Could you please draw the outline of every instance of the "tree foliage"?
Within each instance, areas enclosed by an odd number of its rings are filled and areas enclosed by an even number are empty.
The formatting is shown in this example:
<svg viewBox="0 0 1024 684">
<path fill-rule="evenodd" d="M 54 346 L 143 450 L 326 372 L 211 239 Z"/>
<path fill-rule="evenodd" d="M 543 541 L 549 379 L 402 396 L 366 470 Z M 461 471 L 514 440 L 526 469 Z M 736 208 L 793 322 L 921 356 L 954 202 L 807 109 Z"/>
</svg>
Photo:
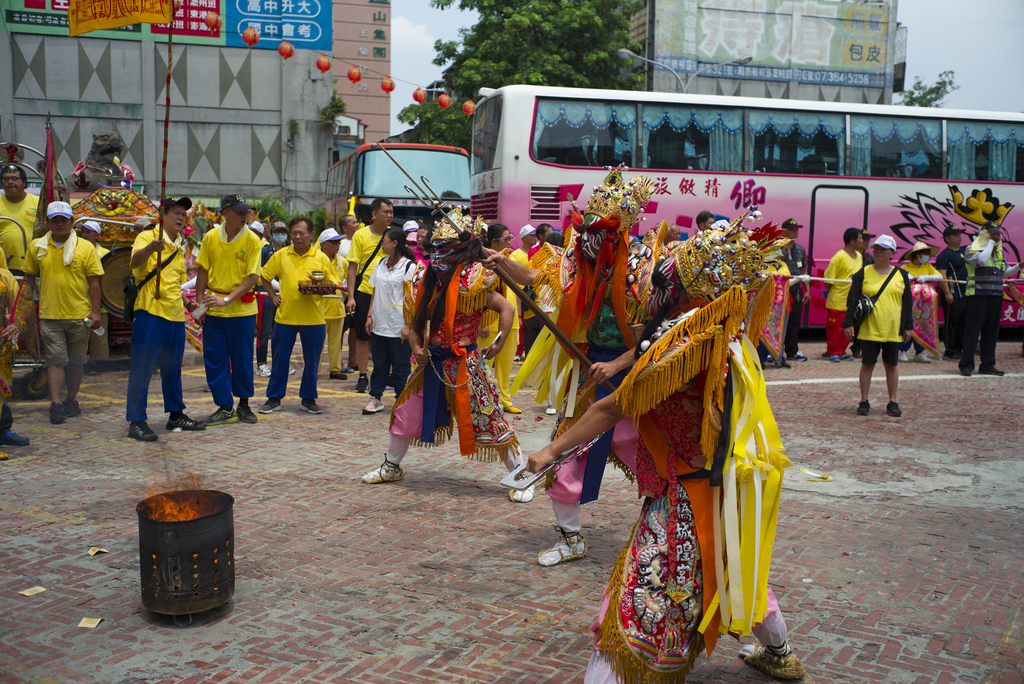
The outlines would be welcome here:
<svg viewBox="0 0 1024 684">
<path fill-rule="evenodd" d="M 619 48 L 640 49 L 629 37 L 630 16 L 641 4 L 635 0 L 446 0 L 432 0 L 432 6 L 444 9 L 458 4 L 459 8 L 475 10 L 479 16 L 477 25 L 460 31 L 461 41 L 436 41 L 434 64 L 451 67 L 445 81 L 459 100 L 475 97 L 480 87 L 498 88 L 505 85 L 516 84 L 635 90 L 643 86 L 643 75 L 627 73 L 616 53 Z"/>
<path fill-rule="evenodd" d="M 426 144 L 436 144 L 456 146 L 469 150 L 471 146 L 472 118 L 464 113 L 461 108 L 461 103 L 455 102 L 447 109 L 442 109 L 436 102 L 428 101 L 420 104 L 415 104 L 405 107 L 398 115 L 399 121 L 414 126 L 408 136 L 408 142 Z"/>
<path fill-rule="evenodd" d="M 953 71 L 944 71 L 939 74 L 937 81 L 930 85 L 925 85 L 918 76 L 914 78 L 914 83 L 911 87 L 900 94 L 901 100 L 899 104 L 907 106 L 922 107 L 939 107 L 948 95 L 961 87 L 954 82 L 955 75 Z"/>
</svg>

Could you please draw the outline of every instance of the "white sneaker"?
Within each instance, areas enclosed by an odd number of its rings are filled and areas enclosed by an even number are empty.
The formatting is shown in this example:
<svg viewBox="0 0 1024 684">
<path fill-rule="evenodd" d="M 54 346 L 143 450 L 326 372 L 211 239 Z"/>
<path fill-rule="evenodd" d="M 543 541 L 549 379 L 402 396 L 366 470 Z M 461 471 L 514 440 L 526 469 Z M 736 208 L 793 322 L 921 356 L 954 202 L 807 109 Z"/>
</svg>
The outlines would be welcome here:
<svg viewBox="0 0 1024 684">
<path fill-rule="evenodd" d="M 522 490 L 509 490 L 508 495 L 510 501 L 517 503 L 528 503 L 534 499 L 535 492 L 534 491 L 534 485 Z"/>
<path fill-rule="evenodd" d="M 932 358 L 923 351 L 915 355 L 913 361 L 919 363 L 930 363 Z"/>
<path fill-rule="evenodd" d="M 909 362 L 909 358 L 908 353 L 907 351 L 901 351 L 899 355 L 899 361 L 902 362 Z"/>
<path fill-rule="evenodd" d="M 271 371 L 270 367 L 266 364 L 259 364 L 254 374 L 259 377 L 271 377 Z"/>
<path fill-rule="evenodd" d="M 561 537 L 557 543 L 551 548 L 541 552 L 537 558 L 538 564 L 544 567 L 548 567 L 585 557 L 587 550 L 587 546 L 581 532 L 569 533 L 557 525 L 555 529 L 559 531 Z"/>
<path fill-rule="evenodd" d="M 558 413 L 557 409 L 552 406 L 547 407 L 545 410 L 546 415 L 554 416 Z"/>
<path fill-rule="evenodd" d="M 372 415 L 384 411 L 384 405 L 380 400 L 373 397 L 371 397 L 361 412 L 365 415 Z"/>
<path fill-rule="evenodd" d="M 289 369 L 288 373 L 290 376 L 295 374 L 296 372 L 295 368 L 289 367 Z"/>
<path fill-rule="evenodd" d="M 376 484 L 394 482 L 401 480 L 404 474 L 400 466 L 390 463 L 385 456 L 384 462 L 377 468 L 364 475 L 360 481 L 365 484 Z"/>
</svg>

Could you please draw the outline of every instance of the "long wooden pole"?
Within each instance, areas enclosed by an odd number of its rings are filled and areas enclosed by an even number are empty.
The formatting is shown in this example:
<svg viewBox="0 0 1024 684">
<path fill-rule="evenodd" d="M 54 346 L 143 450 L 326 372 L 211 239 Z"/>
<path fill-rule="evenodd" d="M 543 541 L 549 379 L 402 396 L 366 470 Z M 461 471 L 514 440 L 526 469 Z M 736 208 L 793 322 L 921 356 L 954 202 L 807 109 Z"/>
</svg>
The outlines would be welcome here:
<svg viewBox="0 0 1024 684">
<path fill-rule="evenodd" d="M 169 117 L 171 105 L 171 95 L 170 91 L 172 74 L 174 9 L 172 2 L 172 14 L 171 21 L 168 26 L 168 48 L 165 102 L 165 112 L 163 138 L 163 151 L 161 171 L 161 186 L 159 216 L 156 239 L 162 239 L 164 232 L 164 220 L 165 216 L 164 205 L 166 197 L 166 174 L 169 140 Z M 157 250 L 157 269 L 154 298 L 160 299 L 161 275 L 159 266 L 163 250 Z"/>
</svg>

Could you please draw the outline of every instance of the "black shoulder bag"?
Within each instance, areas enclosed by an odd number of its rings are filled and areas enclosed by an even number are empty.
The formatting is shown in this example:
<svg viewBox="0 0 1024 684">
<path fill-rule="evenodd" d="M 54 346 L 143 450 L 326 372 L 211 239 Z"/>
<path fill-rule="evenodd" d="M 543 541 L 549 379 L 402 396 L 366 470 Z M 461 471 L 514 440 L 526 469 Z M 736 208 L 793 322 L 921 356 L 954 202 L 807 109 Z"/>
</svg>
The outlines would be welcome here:
<svg viewBox="0 0 1024 684">
<path fill-rule="evenodd" d="M 377 245 L 371 255 L 358 274 L 357 277 L 355 286 L 357 292 L 361 285 L 365 273 L 377 254 L 381 247 L 384 235 L 382 235 Z"/>
<path fill-rule="evenodd" d="M 136 284 L 134 275 L 130 275 L 125 281 L 123 290 L 124 294 L 123 320 L 130 322 L 133 320 L 135 303 L 139 292 L 146 284 L 168 265 L 181 250 L 176 248 L 169 257 L 160 263 L 160 265 L 144 278 L 140 283 Z"/>
<path fill-rule="evenodd" d="M 894 267 L 876 294 L 872 297 L 862 294 L 854 307 L 852 314 L 853 321 L 855 326 L 859 326 L 873 311 L 876 303 L 890 281 L 899 269 L 898 267 Z"/>
</svg>

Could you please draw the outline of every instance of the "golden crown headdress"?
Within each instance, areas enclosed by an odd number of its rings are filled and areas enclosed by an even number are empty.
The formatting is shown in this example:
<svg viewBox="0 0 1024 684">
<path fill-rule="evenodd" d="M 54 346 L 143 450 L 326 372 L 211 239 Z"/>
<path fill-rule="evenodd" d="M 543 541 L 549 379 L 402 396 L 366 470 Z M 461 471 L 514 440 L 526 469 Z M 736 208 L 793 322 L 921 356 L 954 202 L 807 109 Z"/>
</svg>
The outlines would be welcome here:
<svg viewBox="0 0 1024 684">
<path fill-rule="evenodd" d="M 466 209 L 460 206 L 450 209 L 447 214 L 450 221 L 443 220 L 437 223 L 431 239 L 435 242 L 460 240 L 460 231 L 465 231 L 476 237 L 480 237 L 487 228 L 480 216 L 474 219 L 466 213 Z M 458 231 L 454 228 L 453 223 L 459 227 Z"/>
<path fill-rule="evenodd" d="M 700 232 L 671 250 L 680 283 L 691 297 L 713 300 L 737 285 L 748 291 L 757 288 L 769 276 L 765 269 L 766 262 L 777 259 L 781 250 L 791 244 L 792 240 L 781 237 L 781 228 L 770 222 L 755 228 L 744 228 L 744 224 L 760 218 L 760 212 L 752 209 L 725 227 Z"/>
<path fill-rule="evenodd" d="M 640 214 L 652 196 L 655 188 L 653 183 L 648 177 L 638 176 L 625 182 L 621 173 L 629 169 L 623 165 L 615 168 L 606 167 L 609 171 L 602 185 L 594 188 L 584 213 L 594 214 L 604 218 L 618 216 L 620 220 L 620 230 L 629 231 L 637 221 Z"/>
</svg>

